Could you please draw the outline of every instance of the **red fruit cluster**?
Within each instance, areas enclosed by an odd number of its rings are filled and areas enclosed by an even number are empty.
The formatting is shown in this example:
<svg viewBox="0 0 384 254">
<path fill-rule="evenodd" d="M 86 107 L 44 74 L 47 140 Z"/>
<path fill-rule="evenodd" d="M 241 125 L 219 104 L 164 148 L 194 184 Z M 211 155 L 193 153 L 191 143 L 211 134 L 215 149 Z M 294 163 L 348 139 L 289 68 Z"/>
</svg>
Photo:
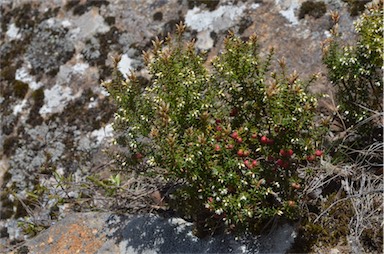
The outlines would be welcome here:
<svg viewBox="0 0 384 254">
<path fill-rule="evenodd" d="M 238 131 L 237 133 L 236 131 L 232 133 L 231 136 L 237 143 L 242 143 L 243 141 L 243 139 L 239 136 Z"/>
<path fill-rule="evenodd" d="M 234 145 L 232 144 L 227 144 L 226 147 L 226 149 L 230 150 L 234 148 Z"/>
<path fill-rule="evenodd" d="M 215 144 L 214 149 L 217 153 L 219 150 L 220 152 L 221 148 L 219 144 Z"/>
<path fill-rule="evenodd" d="M 248 169 L 252 169 L 257 166 L 258 163 L 257 160 L 252 160 L 252 162 L 248 161 L 250 160 L 246 160 L 245 159 L 244 164 Z"/>
<path fill-rule="evenodd" d="M 261 144 L 268 145 L 272 145 L 274 142 L 274 140 L 267 138 L 269 137 L 263 136 L 262 136 L 260 140 Z"/>
<path fill-rule="evenodd" d="M 289 162 L 281 159 L 278 159 L 276 162 L 276 164 L 282 168 L 286 169 L 289 168 Z"/>
<path fill-rule="evenodd" d="M 139 153 L 135 153 L 133 157 L 135 158 L 133 159 L 140 160 L 144 157 L 143 156 L 142 154 L 138 152 Z"/>
<path fill-rule="evenodd" d="M 315 155 L 319 157 L 323 155 L 323 151 L 319 150 L 316 150 L 315 153 Z"/>
<path fill-rule="evenodd" d="M 291 157 L 293 154 L 294 153 L 292 149 L 287 150 L 281 149 L 280 151 L 280 155 L 283 157 Z"/>
<path fill-rule="evenodd" d="M 307 161 L 311 162 L 315 160 L 317 156 L 318 157 L 321 157 L 323 155 L 323 151 L 319 150 L 316 150 L 314 154 L 310 155 L 307 156 Z"/>
<path fill-rule="evenodd" d="M 237 155 L 240 157 L 248 157 L 250 155 L 250 151 L 248 150 L 240 149 L 237 151 Z"/>
</svg>

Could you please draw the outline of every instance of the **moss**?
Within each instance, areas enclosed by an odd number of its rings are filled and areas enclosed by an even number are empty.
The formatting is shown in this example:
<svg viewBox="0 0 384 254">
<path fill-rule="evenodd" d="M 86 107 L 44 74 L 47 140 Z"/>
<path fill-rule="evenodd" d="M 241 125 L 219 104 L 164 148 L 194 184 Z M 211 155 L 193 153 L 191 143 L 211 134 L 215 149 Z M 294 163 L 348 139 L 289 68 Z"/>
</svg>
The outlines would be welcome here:
<svg viewBox="0 0 384 254">
<path fill-rule="evenodd" d="M 30 3 L 26 3 L 20 7 L 16 7 L 12 12 L 13 17 L 14 16 L 15 25 L 20 28 L 33 28 L 36 24 L 38 22 L 37 17 L 39 13 L 38 14 L 38 9 Z"/>
<path fill-rule="evenodd" d="M 86 0 L 88 1 L 84 4 L 82 4 L 78 5 L 79 2 L 73 1 L 70 6 L 73 6 L 73 14 L 76 15 L 81 15 L 88 11 L 90 8 L 90 7 L 94 6 L 99 8 L 103 5 L 109 6 L 109 2 L 104 0 Z"/>
<path fill-rule="evenodd" d="M 44 97 L 44 92 L 43 88 L 40 88 L 36 90 L 32 93 L 31 98 L 34 100 L 34 104 L 37 104 L 41 106 L 44 104 L 44 100 L 45 96 Z"/>
<path fill-rule="evenodd" d="M 40 108 L 44 105 L 44 92 L 43 88 L 39 88 L 32 93 L 32 96 L 31 96 L 34 102 L 29 114 L 29 118 L 27 119 L 27 123 L 33 126 L 41 125 L 43 121 L 43 119 L 40 114 L 39 112 Z"/>
<path fill-rule="evenodd" d="M 306 14 L 307 15 L 317 19 L 318 18 L 322 17 L 326 12 L 327 8 L 326 9 L 326 5 L 324 2 L 316 1 L 305 1 L 307 2 L 303 2 L 300 8 L 298 17 L 301 19 L 305 18 Z"/>
<path fill-rule="evenodd" d="M 16 97 L 20 98 L 24 98 L 29 89 L 29 88 L 28 84 L 18 80 L 14 80 L 13 84 L 14 94 Z"/>
<path fill-rule="evenodd" d="M 2 68 L 1 69 L 0 76 L 1 80 L 10 81 L 14 80 L 15 78 L 16 67 L 11 65 L 9 65 Z"/>
<path fill-rule="evenodd" d="M 80 0 L 69 0 L 71 1 L 67 1 L 66 5 L 64 7 L 65 11 L 69 11 L 75 7 L 80 3 Z"/>
<path fill-rule="evenodd" d="M 243 34 L 244 31 L 251 25 L 252 25 L 253 22 L 251 18 L 247 16 L 243 17 L 240 21 L 239 26 L 239 34 Z"/>
<path fill-rule="evenodd" d="M 29 253 L 29 249 L 28 246 L 24 245 L 19 248 L 17 250 L 16 254 L 27 254 Z"/>
<path fill-rule="evenodd" d="M 153 20 L 156 21 L 161 21 L 163 18 L 163 14 L 160 12 L 156 12 L 153 16 Z"/>
<path fill-rule="evenodd" d="M 14 128 L 17 122 L 17 118 L 11 118 L 11 120 L 6 122 L 2 127 L 2 130 L 5 135 L 10 135 L 12 132 L 13 134 Z"/>
<path fill-rule="evenodd" d="M 4 154 L 9 157 L 14 154 L 15 151 L 18 146 L 18 138 L 14 136 L 12 136 L 5 139 L 3 145 Z"/>
<path fill-rule="evenodd" d="M 373 0 L 344 0 L 342 1 L 347 3 L 349 7 L 349 11 L 351 16 L 356 16 L 363 12 L 365 9 L 365 5 Z"/>
<path fill-rule="evenodd" d="M 110 26 L 113 26 L 116 22 L 116 18 L 112 16 L 109 16 L 105 18 L 105 22 Z"/>
<path fill-rule="evenodd" d="M 188 7 L 189 9 L 193 9 L 195 7 L 202 5 L 204 5 L 212 11 L 215 9 L 220 2 L 219 0 L 188 0 Z"/>
<path fill-rule="evenodd" d="M 0 195 L 0 201 L 2 205 L 2 209 L 0 215 L 0 219 L 3 220 L 11 218 L 13 215 L 13 202 L 9 199 L 8 194 L 8 193 L 4 188 Z"/>
</svg>

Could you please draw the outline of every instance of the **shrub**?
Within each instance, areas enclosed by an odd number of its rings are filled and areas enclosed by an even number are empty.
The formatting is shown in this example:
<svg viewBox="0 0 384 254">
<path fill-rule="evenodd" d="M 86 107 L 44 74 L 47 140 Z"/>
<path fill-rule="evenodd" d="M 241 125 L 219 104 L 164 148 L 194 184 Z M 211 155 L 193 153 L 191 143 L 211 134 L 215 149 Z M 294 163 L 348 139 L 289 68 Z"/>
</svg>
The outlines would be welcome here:
<svg viewBox="0 0 384 254">
<path fill-rule="evenodd" d="M 268 220 L 279 217 L 294 219 L 299 216 L 299 205 L 303 184 L 298 174 L 298 168 L 316 162 L 323 153 L 319 148 L 322 131 L 322 127 L 315 124 L 316 98 L 306 93 L 306 88 L 313 79 L 306 82 L 301 81 L 296 73 L 287 76 L 284 61 L 280 61 L 281 70 L 277 72 L 270 72 L 273 56 L 272 49 L 265 59 L 260 57 L 257 37 L 252 35 L 246 43 L 231 33 L 226 39 L 224 52 L 214 60 L 212 67 L 206 68 L 204 54 L 197 54 L 193 42 L 185 44 L 182 39 L 182 33 L 185 28 L 182 24 L 177 27 L 176 38 L 167 37 L 164 42 L 156 39 L 153 50 L 144 54 L 144 59 L 150 74 L 150 82 L 142 84 L 132 72 L 127 80 L 123 80 L 122 75 L 115 71 L 115 79 L 105 85 L 120 107 L 115 118 L 114 128 L 120 135 L 116 138 L 117 143 L 127 148 L 128 152 L 118 154 L 117 159 L 122 167 L 144 165 L 154 172 L 158 168 L 166 170 L 164 175 L 169 181 L 180 184 L 175 194 L 175 207 L 180 212 L 196 221 L 199 231 L 213 231 L 220 225 L 226 224 L 230 229 L 256 231 Z"/>
<path fill-rule="evenodd" d="M 361 148 L 375 141 L 380 140 L 381 131 L 377 131 L 382 124 L 378 118 L 383 110 L 383 76 L 382 72 L 384 55 L 383 57 L 384 40 L 382 35 L 384 30 L 382 21 L 383 11 L 383 1 L 376 5 L 373 5 L 366 10 L 355 23 L 355 28 L 358 38 L 355 45 L 345 45 L 341 43 L 341 36 L 337 30 L 338 26 L 337 22 L 339 18 L 337 14 L 333 14 L 335 25 L 332 31 L 333 37 L 324 45 L 324 62 L 328 69 L 328 76 L 330 80 L 337 89 L 336 98 L 338 102 L 341 119 L 346 129 L 355 128 L 360 138 L 355 141 L 354 147 Z"/>
</svg>

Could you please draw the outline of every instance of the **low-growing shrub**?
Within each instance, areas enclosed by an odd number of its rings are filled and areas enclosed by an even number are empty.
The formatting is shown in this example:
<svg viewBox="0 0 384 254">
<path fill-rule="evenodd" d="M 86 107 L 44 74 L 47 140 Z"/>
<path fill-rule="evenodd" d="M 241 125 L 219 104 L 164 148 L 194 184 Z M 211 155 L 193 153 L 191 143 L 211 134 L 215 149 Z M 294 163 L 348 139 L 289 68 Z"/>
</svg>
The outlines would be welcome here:
<svg viewBox="0 0 384 254">
<path fill-rule="evenodd" d="M 384 45 L 383 31 L 384 33 L 383 18 L 383 2 L 379 0 L 379 3 L 368 7 L 365 13 L 363 13 L 355 23 L 355 29 L 358 36 L 357 42 L 352 45 L 347 45 L 341 41 L 341 37 L 338 31 L 338 24 L 339 16 L 333 13 L 333 18 L 335 25 L 332 31 L 333 37 L 325 43 L 324 50 L 324 62 L 328 69 L 328 76 L 330 80 L 336 88 L 336 98 L 338 103 L 339 119 L 346 130 L 353 129 L 357 135 L 348 145 L 356 149 L 360 149 L 382 139 L 383 86 L 383 63 L 384 57 L 383 53 Z"/>
<path fill-rule="evenodd" d="M 323 127 L 316 124 L 314 119 L 317 101 L 315 97 L 306 93 L 306 88 L 313 79 L 301 81 L 296 73 L 287 75 L 284 61 L 278 61 L 282 69 L 276 72 L 270 71 L 273 59 L 273 49 L 265 58 L 261 57 L 256 36 L 252 36 L 245 42 L 231 33 L 226 37 L 224 52 L 214 60 L 212 66 L 206 68 L 204 55 L 196 52 L 193 42 L 184 43 L 182 37 L 185 27 L 180 23 L 175 38 L 167 37 L 164 41 L 156 40 L 152 51 L 143 55 L 150 74 L 150 82 L 142 84 L 132 72 L 126 81 L 117 70 L 113 81 L 104 84 L 120 108 L 116 113 L 114 127 L 118 134 L 116 142 L 127 150 L 115 156 L 121 168 L 147 168 L 147 172 L 156 173 L 157 167 L 165 170 L 164 177 L 178 186 L 172 204 L 181 213 L 195 221 L 199 232 L 211 232 L 224 225 L 233 230 L 259 231 L 271 218 L 297 219 L 300 215 L 299 206 L 303 184 L 297 169 L 304 165 L 310 168 L 311 163 L 316 163 L 324 153 L 319 149 Z"/>
</svg>

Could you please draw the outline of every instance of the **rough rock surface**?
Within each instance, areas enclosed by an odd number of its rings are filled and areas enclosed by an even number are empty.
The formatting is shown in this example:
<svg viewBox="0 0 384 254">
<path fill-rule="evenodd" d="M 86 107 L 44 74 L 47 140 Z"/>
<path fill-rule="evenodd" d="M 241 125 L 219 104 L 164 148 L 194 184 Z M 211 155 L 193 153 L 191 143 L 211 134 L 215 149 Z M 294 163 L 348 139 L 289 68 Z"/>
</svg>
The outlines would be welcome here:
<svg viewBox="0 0 384 254">
<path fill-rule="evenodd" d="M 246 236 L 238 237 L 231 235 L 223 235 L 211 236 L 201 239 L 192 234 L 193 224 L 178 218 L 164 218 L 149 214 L 145 215 L 128 216 L 109 213 L 85 213 L 81 214 L 71 214 L 48 229 L 35 238 L 28 241 L 17 250 L 32 254 L 42 254 L 59 253 L 63 254 L 82 253 L 96 253 L 100 254 L 107 253 L 136 254 L 143 253 L 283 253 L 288 250 L 295 238 L 295 232 L 292 226 L 284 225 L 271 234 L 257 237 Z"/>
<path fill-rule="evenodd" d="M 101 151 L 110 145 L 113 134 L 111 123 L 115 109 L 106 91 L 100 86 L 101 80 L 111 79 L 113 55 L 123 55 L 117 67 L 125 74 L 129 69 L 140 70 L 143 66 L 141 52 L 148 49 L 156 36 L 162 37 L 175 29 L 175 25 L 181 21 L 187 24 L 187 38 L 197 37 L 197 49 L 209 51 L 209 60 L 219 52 L 228 28 L 245 38 L 253 33 L 258 34 L 262 51 L 266 52 L 269 47 L 274 46 L 277 58 L 285 57 L 289 70 L 296 70 L 306 78 L 313 73 L 325 71 L 321 61 L 320 43 L 329 36 L 328 31 L 331 25 L 329 13 L 317 19 L 310 16 L 298 20 L 298 10 L 303 0 L 265 0 L 219 1 L 155 0 L 105 1 L 68 0 L 60 1 L 0 0 L 1 19 L 0 58 L 0 176 L 1 193 L 0 198 L 0 247 L 24 241 L 27 237 L 17 225 L 21 223 L 33 232 L 39 227 L 46 228 L 54 221 L 65 216 L 68 211 L 75 210 L 82 211 L 96 207 L 102 208 L 91 189 L 80 187 L 89 183 L 88 177 L 109 168 L 110 158 Z M 350 36 L 352 29 L 352 21 L 342 0 L 326 0 L 327 10 L 339 10 L 342 15 L 340 26 L 346 36 Z M 331 89 L 323 76 L 312 90 L 325 93 Z M 73 201 L 81 199 L 82 203 Z"/>
</svg>

